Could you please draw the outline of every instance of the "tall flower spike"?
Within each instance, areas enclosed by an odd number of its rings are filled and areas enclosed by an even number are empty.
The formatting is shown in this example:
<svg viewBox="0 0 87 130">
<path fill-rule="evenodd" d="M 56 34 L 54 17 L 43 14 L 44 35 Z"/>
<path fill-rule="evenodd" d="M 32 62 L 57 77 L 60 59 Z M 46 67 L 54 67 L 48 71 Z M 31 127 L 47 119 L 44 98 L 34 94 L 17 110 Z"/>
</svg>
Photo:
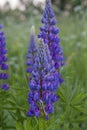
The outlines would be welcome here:
<svg viewBox="0 0 87 130">
<path fill-rule="evenodd" d="M 41 20 L 42 24 L 44 24 L 44 26 L 40 27 L 40 35 L 39 33 L 38 38 L 42 38 L 43 39 L 45 44 L 48 44 L 52 58 L 54 62 L 55 67 L 56 69 L 60 69 L 60 67 L 64 65 L 64 61 L 63 52 L 62 48 L 60 44 L 60 38 L 58 37 L 59 29 L 56 27 L 55 26 L 57 23 L 57 21 L 56 21 L 54 13 L 52 8 L 51 1 L 52 0 L 46 0 L 45 8 L 43 14 L 43 16 Z"/>
<path fill-rule="evenodd" d="M 5 80 L 9 79 L 8 78 L 8 74 L 6 72 L 8 69 L 8 65 L 6 64 L 7 60 L 6 53 L 7 55 L 6 44 L 4 33 L 2 30 L 3 26 L 4 25 L 0 24 L 0 88 L 6 90 L 10 89 L 9 88 L 9 87 L 5 82 Z"/>
<path fill-rule="evenodd" d="M 26 69 L 27 73 L 31 73 L 32 72 L 32 68 L 34 64 L 37 50 L 35 39 L 35 30 L 34 26 L 32 26 L 31 31 L 30 37 L 30 41 L 28 49 L 27 60 L 28 58 L 26 65 L 27 63 L 27 71 Z"/>
<path fill-rule="evenodd" d="M 34 116 L 39 117 L 39 116 L 44 114 L 46 117 L 47 120 L 49 118 L 48 115 L 49 114 L 53 113 L 54 109 L 53 104 L 58 100 L 58 96 L 55 94 L 57 89 L 60 84 L 60 75 L 56 70 L 54 66 L 54 62 L 52 60 L 48 47 L 49 46 L 45 44 L 44 45 L 43 40 L 40 40 L 39 44 L 38 45 L 38 54 L 35 60 L 35 64 L 34 64 L 32 73 L 31 78 L 29 82 L 30 91 L 28 95 L 28 103 L 30 104 L 30 108 L 28 112 L 27 113 L 28 116 Z"/>
</svg>

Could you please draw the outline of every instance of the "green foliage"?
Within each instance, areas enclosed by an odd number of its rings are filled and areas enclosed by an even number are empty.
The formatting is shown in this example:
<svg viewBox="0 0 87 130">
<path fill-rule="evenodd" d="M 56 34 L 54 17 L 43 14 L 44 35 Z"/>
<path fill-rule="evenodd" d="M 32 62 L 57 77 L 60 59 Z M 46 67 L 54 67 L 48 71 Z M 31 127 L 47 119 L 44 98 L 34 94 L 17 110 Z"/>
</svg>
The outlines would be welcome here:
<svg viewBox="0 0 87 130">
<path fill-rule="evenodd" d="M 38 29 L 39 25 L 37 21 L 37 18 L 31 18 L 27 21 L 21 22 L 15 21 L 12 19 L 9 20 L 7 17 L 4 21 L 1 22 L 5 24 L 5 30 L 7 38 L 8 57 L 9 61 L 9 78 L 8 83 L 10 86 L 10 90 L 7 92 L 0 90 L 0 130 L 54 130 L 86 130 L 87 128 L 87 79 L 86 81 L 87 73 L 87 59 L 86 61 L 87 53 L 87 36 L 86 38 L 87 32 L 87 20 L 85 16 L 82 16 L 82 19 L 79 19 L 79 15 L 75 17 L 65 18 L 64 17 L 58 18 L 59 22 L 60 33 L 61 43 L 63 47 L 65 55 L 66 62 L 66 66 L 65 67 L 61 69 L 62 76 L 64 77 L 65 81 L 63 85 L 58 89 L 57 93 L 60 97 L 59 101 L 55 104 L 54 114 L 50 115 L 50 120 L 47 121 L 42 117 L 38 119 L 34 118 L 26 117 L 26 113 L 29 108 L 29 106 L 27 102 L 27 97 L 29 89 L 28 86 L 28 76 L 26 73 L 26 57 L 29 38 L 30 28 L 32 24 L 35 24 L 36 28 L 36 32 L 38 33 Z"/>
</svg>

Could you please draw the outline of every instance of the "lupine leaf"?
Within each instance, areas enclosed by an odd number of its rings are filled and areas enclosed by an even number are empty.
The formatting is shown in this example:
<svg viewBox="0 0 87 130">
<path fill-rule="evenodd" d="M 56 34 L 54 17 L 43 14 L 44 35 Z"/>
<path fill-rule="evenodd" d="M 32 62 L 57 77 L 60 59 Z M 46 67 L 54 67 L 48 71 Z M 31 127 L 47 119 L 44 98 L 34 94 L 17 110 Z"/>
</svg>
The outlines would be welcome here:
<svg viewBox="0 0 87 130">
<path fill-rule="evenodd" d="M 87 114 L 87 108 L 82 107 L 84 106 L 78 105 L 76 106 L 72 106 L 72 107 L 80 112 L 82 112 L 86 114 Z"/>
<path fill-rule="evenodd" d="M 87 120 L 87 115 L 83 115 L 79 116 L 78 118 L 76 118 L 75 122 L 82 122 Z"/>
<path fill-rule="evenodd" d="M 61 88 L 60 90 L 59 88 L 58 95 L 63 102 L 66 103 L 66 99 L 64 94 Z"/>
<path fill-rule="evenodd" d="M 80 94 L 76 96 L 76 97 L 72 99 L 71 103 L 72 105 L 81 104 L 83 100 L 87 97 L 87 95 L 83 93 L 80 93 Z"/>
</svg>

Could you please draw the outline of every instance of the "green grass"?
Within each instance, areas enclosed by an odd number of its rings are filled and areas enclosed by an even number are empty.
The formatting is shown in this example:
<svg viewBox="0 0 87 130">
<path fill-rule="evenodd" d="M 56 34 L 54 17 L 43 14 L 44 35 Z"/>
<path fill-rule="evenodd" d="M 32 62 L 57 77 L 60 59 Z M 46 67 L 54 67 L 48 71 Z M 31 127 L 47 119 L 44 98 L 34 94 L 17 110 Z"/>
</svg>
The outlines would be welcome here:
<svg viewBox="0 0 87 130">
<path fill-rule="evenodd" d="M 23 22 L 10 19 L 1 20 L 5 27 L 4 28 L 7 40 L 8 57 L 9 69 L 9 77 L 8 84 L 10 85 L 10 89 L 9 92 L 5 92 L 0 90 L 0 125 L 2 130 L 35 130 L 87 130 L 87 97 L 87 35 L 87 19 L 84 17 L 81 18 L 77 17 L 59 17 L 58 19 L 59 23 L 58 26 L 60 29 L 60 33 L 59 35 L 61 39 L 61 44 L 63 48 L 65 57 L 66 64 L 65 67 L 60 70 L 65 81 L 63 85 L 59 88 L 57 92 L 60 97 L 60 99 L 55 105 L 55 109 L 54 114 L 50 115 L 50 120 L 45 122 L 45 118 L 35 119 L 37 118 L 30 118 L 26 116 L 26 112 L 29 108 L 29 104 L 27 102 L 27 95 L 29 90 L 28 85 L 28 76 L 26 73 L 26 57 L 28 44 L 29 40 L 30 28 L 32 24 L 34 24 L 36 28 L 36 34 L 40 33 L 39 32 L 40 20 L 39 16 L 37 19 L 33 18 L 31 18 Z"/>
</svg>

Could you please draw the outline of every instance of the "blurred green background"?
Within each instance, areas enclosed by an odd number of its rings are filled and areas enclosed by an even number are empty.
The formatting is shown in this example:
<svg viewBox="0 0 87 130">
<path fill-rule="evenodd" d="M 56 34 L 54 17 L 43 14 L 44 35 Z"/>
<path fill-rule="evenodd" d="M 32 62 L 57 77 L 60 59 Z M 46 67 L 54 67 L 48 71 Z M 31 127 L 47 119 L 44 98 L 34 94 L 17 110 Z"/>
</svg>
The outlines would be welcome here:
<svg viewBox="0 0 87 130">
<path fill-rule="evenodd" d="M 36 15 L 34 16 L 41 14 L 42 12 L 42 8 L 44 8 L 44 6 L 45 0 L 11 0 L 13 1 L 7 0 L 2 0 L 4 1 L 0 1 L 0 19 L 2 19 L 2 18 L 7 16 L 12 17 L 12 16 L 19 19 L 20 20 L 25 20 L 25 19 L 30 17 L 31 16 Z M 57 16 L 64 14 L 65 16 L 69 16 L 70 14 L 74 14 L 74 16 L 77 12 L 78 14 L 84 12 L 82 11 L 86 11 L 87 5 L 87 0 L 51 0 L 53 4 L 53 7 L 56 14 L 57 12 Z"/>
<path fill-rule="evenodd" d="M 61 39 L 61 44 L 63 48 L 64 52 L 65 60 L 66 64 L 64 68 L 60 69 L 62 76 L 65 80 L 64 84 L 59 88 L 57 93 L 60 97 L 59 102 L 55 104 L 55 109 L 54 114 L 50 116 L 50 120 L 46 123 L 45 119 L 36 120 L 36 118 L 32 119 L 26 116 L 26 112 L 29 108 L 27 101 L 27 97 L 29 89 L 28 86 L 28 76 L 26 73 L 26 57 L 29 40 L 30 30 L 31 26 L 35 24 L 36 32 L 36 39 L 39 32 L 39 28 L 41 25 L 40 20 L 42 16 L 43 8 L 44 4 L 43 6 L 40 2 L 37 7 L 30 1 L 26 0 L 20 0 L 21 4 L 26 8 L 23 11 L 18 8 L 12 10 L 8 2 L 4 5 L 4 8 L 0 9 L 0 23 L 4 23 L 4 28 L 7 41 L 8 56 L 9 72 L 9 78 L 8 83 L 10 86 L 10 92 L 5 94 L 4 99 L 3 96 L 4 91 L 0 96 L 2 103 L 3 98 L 5 102 L 0 109 L 3 111 L 0 118 L 0 127 L 4 130 L 15 130 L 13 129 L 22 130 L 77 130 L 87 130 L 87 0 L 53 0 L 53 7 L 56 17 L 58 21 L 58 25 L 57 25 L 60 30 L 59 36 Z M 38 39 L 37 40 L 38 43 Z"/>
</svg>

